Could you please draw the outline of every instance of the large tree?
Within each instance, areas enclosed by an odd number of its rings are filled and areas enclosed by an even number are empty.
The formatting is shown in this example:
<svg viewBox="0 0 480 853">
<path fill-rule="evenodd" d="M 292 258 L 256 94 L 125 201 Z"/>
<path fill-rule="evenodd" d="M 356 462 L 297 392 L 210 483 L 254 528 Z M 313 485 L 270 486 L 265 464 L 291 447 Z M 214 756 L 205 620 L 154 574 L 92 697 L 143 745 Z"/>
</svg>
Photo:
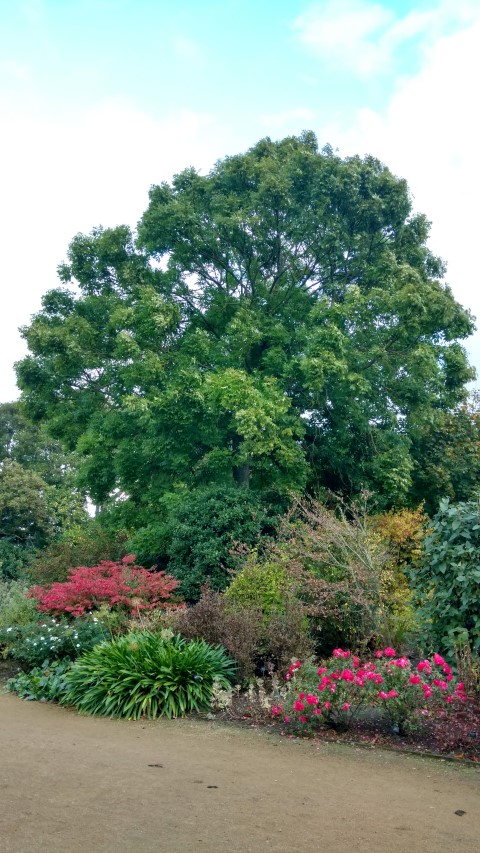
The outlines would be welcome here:
<svg viewBox="0 0 480 853">
<path fill-rule="evenodd" d="M 30 416 L 47 421 L 51 433 L 83 456 L 82 478 L 95 500 L 103 502 L 115 489 L 127 494 L 134 506 L 154 510 L 164 492 L 216 482 L 276 491 L 325 487 L 351 495 L 366 485 L 387 505 L 409 501 L 413 467 L 412 438 L 423 424 L 465 399 L 465 383 L 474 376 L 459 341 L 473 332 L 472 318 L 454 299 L 443 279 L 444 265 L 427 249 L 428 221 L 413 211 L 407 185 L 373 157 L 340 159 L 329 148 L 319 152 L 313 133 L 278 141 L 263 140 L 245 154 L 221 160 L 206 177 L 190 169 L 151 189 L 149 206 L 140 223 L 136 243 L 126 227 L 77 236 L 70 246 L 68 262 L 59 269 L 62 287 L 45 294 L 42 309 L 24 332 L 31 353 L 18 364 L 18 379 Z"/>
</svg>

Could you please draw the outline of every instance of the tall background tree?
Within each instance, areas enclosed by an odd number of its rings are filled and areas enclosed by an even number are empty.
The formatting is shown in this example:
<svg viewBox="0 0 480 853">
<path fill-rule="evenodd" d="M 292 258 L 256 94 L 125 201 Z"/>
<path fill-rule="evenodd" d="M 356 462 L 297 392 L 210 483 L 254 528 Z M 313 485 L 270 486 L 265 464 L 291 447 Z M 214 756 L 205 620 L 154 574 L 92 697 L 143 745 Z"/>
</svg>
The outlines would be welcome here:
<svg viewBox="0 0 480 853">
<path fill-rule="evenodd" d="M 374 492 L 381 507 L 404 505 L 418 500 L 418 484 L 429 480 L 414 443 L 466 399 L 466 383 L 474 376 L 460 342 L 474 330 L 471 315 L 457 303 L 443 279 L 445 267 L 427 248 L 428 221 L 413 211 L 407 185 L 373 157 L 340 159 L 328 148 L 319 151 L 312 132 L 278 142 L 264 139 L 245 154 L 223 159 L 204 177 L 191 168 L 151 190 L 149 205 L 141 220 L 136 241 L 126 227 L 78 235 L 71 243 L 67 262 L 59 270 L 62 286 L 44 295 L 42 309 L 23 332 L 31 353 L 17 365 L 18 379 L 29 415 L 80 457 L 80 483 L 100 505 L 121 494 L 123 522 L 135 528 L 156 523 L 166 495 L 219 486 L 248 488 L 270 504 L 292 491 L 329 489 L 351 497 L 365 487 Z"/>
</svg>

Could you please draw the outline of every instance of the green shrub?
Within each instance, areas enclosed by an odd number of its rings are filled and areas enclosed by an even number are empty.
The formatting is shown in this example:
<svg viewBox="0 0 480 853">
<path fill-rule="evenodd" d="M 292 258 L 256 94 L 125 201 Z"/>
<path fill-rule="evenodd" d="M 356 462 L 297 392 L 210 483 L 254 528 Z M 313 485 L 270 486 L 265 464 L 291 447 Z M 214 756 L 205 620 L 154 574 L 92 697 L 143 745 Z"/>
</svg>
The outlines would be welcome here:
<svg viewBox="0 0 480 853">
<path fill-rule="evenodd" d="M 8 680 L 4 688 L 6 692 L 10 692 L 18 694 L 20 698 L 28 700 L 51 701 L 60 701 L 65 692 L 66 686 L 65 674 L 70 670 L 71 660 L 65 659 L 42 667 L 36 667 L 28 673 L 20 673 Z"/>
<path fill-rule="evenodd" d="M 162 716 L 172 717 L 183 716 L 189 712 L 209 709 L 214 682 L 225 688 L 230 684 L 234 674 L 234 664 L 223 648 L 210 646 L 202 640 L 187 641 L 179 636 L 165 637 L 148 632 L 130 634 L 98 646 L 75 662 L 67 676 L 67 689 L 63 702 L 76 706 L 79 711 L 87 714 L 138 719 L 143 716 L 152 719 Z"/>
<path fill-rule="evenodd" d="M 40 620 L 23 625 L 11 625 L 0 632 L 0 646 L 4 646 L 4 655 L 19 661 L 26 668 L 41 666 L 46 662 L 65 658 L 74 659 L 104 640 L 108 637 L 107 631 L 100 621 L 93 617 L 85 619 L 78 618 L 72 621 L 58 619 L 42 616 Z"/>
<path fill-rule="evenodd" d="M 439 510 L 430 525 L 424 542 L 421 562 L 410 571 L 415 600 L 423 626 L 423 641 L 426 648 L 437 648 L 453 657 L 456 643 L 468 643 L 474 653 L 480 653 L 480 505 L 477 500 L 453 505 L 446 499 L 441 502 Z"/>
<path fill-rule="evenodd" d="M 284 561 L 272 559 L 259 560 L 254 551 L 249 557 L 243 567 L 235 576 L 225 593 L 227 599 L 240 605 L 259 608 L 266 616 L 274 609 L 278 611 L 283 609 L 285 598 L 294 583 L 289 575 Z"/>
<path fill-rule="evenodd" d="M 34 622 L 39 616 L 36 607 L 36 602 L 32 599 L 25 596 L 27 589 L 24 583 L 17 581 L 4 582 L 0 580 L 0 632 L 13 625 L 20 626 Z"/>
</svg>

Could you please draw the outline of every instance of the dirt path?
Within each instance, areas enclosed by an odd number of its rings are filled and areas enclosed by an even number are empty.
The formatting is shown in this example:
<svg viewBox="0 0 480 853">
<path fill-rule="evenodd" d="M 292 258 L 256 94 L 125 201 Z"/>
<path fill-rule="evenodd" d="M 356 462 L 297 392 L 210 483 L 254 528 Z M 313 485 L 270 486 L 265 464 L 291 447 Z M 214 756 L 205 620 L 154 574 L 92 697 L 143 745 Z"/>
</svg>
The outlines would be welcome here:
<svg viewBox="0 0 480 853">
<path fill-rule="evenodd" d="M 476 770 L 425 759 L 382 752 L 368 752 L 345 746 L 297 743 L 257 730 L 246 730 L 206 723 L 186 721 L 134 723 L 80 717 L 56 706 L 22 702 L 14 696 L 0 696 L 0 853 L 169 853 L 292 853 L 318 850 L 339 853 L 440 853 L 453 850 L 472 853 L 480 851 L 480 773 Z"/>
</svg>

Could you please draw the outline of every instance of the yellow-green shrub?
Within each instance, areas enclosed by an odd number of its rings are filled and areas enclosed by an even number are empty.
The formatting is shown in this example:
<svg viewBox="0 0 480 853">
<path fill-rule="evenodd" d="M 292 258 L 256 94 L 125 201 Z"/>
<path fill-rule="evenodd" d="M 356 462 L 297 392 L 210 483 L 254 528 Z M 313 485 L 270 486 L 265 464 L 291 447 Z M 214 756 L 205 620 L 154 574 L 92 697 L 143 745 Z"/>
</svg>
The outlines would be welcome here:
<svg viewBox="0 0 480 853">
<path fill-rule="evenodd" d="M 254 607 L 260 610 L 267 616 L 273 611 L 283 610 L 286 599 L 293 585 L 293 579 L 288 575 L 285 563 L 280 558 L 260 560 L 256 552 L 252 552 L 241 570 L 236 575 L 225 593 L 227 599 L 245 607 Z"/>
</svg>

